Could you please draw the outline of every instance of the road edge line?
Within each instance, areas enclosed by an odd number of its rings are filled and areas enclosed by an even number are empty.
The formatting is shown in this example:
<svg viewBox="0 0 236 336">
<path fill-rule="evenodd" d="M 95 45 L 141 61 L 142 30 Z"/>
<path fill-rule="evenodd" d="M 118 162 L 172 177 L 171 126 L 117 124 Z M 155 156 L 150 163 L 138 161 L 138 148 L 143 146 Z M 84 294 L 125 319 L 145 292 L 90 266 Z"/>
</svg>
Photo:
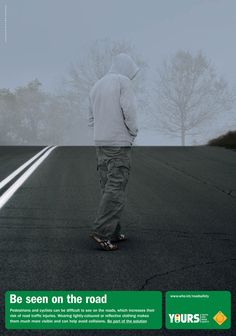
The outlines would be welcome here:
<svg viewBox="0 0 236 336">
<path fill-rule="evenodd" d="M 13 195 L 20 187 L 30 176 L 38 167 L 49 155 L 57 146 L 54 146 L 47 151 L 31 166 L 29 168 L 24 174 L 19 177 L 16 181 L 10 188 L 6 190 L 0 198 L 0 210 L 8 201 Z"/>
<path fill-rule="evenodd" d="M 6 185 L 15 177 L 21 172 L 35 160 L 46 151 L 50 148 L 50 146 L 46 146 L 48 147 L 44 148 L 30 159 L 23 164 L 14 171 L 0 182 L 0 190 Z"/>
</svg>

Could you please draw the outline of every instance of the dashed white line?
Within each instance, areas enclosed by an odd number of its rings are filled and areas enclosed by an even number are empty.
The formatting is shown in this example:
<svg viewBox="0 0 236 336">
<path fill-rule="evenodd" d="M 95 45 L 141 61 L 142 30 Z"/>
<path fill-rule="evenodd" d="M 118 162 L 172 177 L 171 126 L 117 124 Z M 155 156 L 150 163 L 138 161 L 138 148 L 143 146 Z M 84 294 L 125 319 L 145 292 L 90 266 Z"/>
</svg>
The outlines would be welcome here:
<svg viewBox="0 0 236 336">
<path fill-rule="evenodd" d="M 50 154 L 57 146 L 54 146 L 47 151 L 31 166 L 29 168 L 25 173 L 21 175 L 17 181 L 0 197 L 0 210 L 7 202 L 20 187 L 29 177 L 38 167 Z"/>
</svg>

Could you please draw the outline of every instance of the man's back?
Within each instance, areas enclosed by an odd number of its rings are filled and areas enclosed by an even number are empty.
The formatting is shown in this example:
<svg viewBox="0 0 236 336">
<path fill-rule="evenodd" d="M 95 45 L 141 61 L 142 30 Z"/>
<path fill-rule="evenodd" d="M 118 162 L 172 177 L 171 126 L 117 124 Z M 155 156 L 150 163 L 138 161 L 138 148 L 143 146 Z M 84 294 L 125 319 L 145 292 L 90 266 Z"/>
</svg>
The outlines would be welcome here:
<svg viewBox="0 0 236 336">
<path fill-rule="evenodd" d="M 94 136 L 95 144 L 99 146 L 130 146 L 132 143 L 137 133 L 136 108 L 134 101 L 134 97 L 131 80 L 139 69 L 124 57 L 118 57 L 119 65 L 114 64 L 109 73 L 107 74 L 95 84 L 90 93 L 90 124 L 94 124 Z M 130 79 L 129 76 L 133 76 Z"/>
</svg>

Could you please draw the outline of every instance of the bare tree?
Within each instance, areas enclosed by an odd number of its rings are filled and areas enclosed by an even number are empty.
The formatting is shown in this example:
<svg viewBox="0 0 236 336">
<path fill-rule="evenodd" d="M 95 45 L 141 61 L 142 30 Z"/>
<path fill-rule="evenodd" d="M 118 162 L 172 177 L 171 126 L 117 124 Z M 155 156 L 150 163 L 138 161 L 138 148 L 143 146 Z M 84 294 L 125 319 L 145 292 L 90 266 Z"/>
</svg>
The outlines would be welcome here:
<svg viewBox="0 0 236 336">
<path fill-rule="evenodd" d="M 204 55 L 200 51 L 195 57 L 188 52 L 179 51 L 171 58 L 163 63 L 163 66 L 158 70 L 158 74 L 154 89 L 157 99 L 157 103 L 155 109 L 155 117 L 157 121 L 159 130 L 168 134 L 178 135 L 181 139 L 181 145 L 185 145 L 187 135 L 194 135 L 198 132 L 197 128 L 207 122 L 215 118 L 220 112 L 224 112 L 231 109 L 233 101 L 233 97 L 229 90 L 225 81 L 217 76 L 214 68 Z"/>
<path fill-rule="evenodd" d="M 135 79 L 134 83 L 140 110 L 146 108 L 147 101 L 145 94 L 145 71 L 147 67 L 146 63 L 141 58 L 136 51 L 134 46 L 130 42 L 124 41 L 113 41 L 109 39 L 104 39 L 100 40 L 96 40 L 85 53 L 76 64 L 71 64 L 68 76 L 64 80 L 66 94 L 71 101 L 74 101 L 74 106 L 78 106 L 77 113 L 79 112 L 82 118 L 87 118 L 88 106 L 88 100 L 89 92 L 93 85 L 108 72 L 112 62 L 112 56 L 122 52 L 127 53 L 132 56 L 137 64 L 142 70 L 139 74 L 137 80 Z"/>
</svg>

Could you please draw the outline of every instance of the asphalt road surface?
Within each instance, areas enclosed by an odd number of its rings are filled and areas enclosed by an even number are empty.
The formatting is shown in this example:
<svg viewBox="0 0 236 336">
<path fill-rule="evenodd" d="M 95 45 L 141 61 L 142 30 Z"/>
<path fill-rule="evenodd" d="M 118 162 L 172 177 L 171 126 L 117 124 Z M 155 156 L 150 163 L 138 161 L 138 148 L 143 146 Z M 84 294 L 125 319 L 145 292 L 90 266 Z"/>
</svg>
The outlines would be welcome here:
<svg viewBox="0 0 236 336">
<path fill-rule="evenodd" d="M 222 148 L 206 147 L 134 147 L 131 173 L 128 189 L 128 201 L 123 216 L 123 230 L 129 237 L 128 241 L 121 244 L 117 252 L 106 252 L 99 250 L 88 236 L 90 226 L 95 216 L 99 198 L 99 190 L 94 147 L 57 147 L 17 191 L 0 211 L 0 295 L 1 335 L 117 335 L 236 335 L 235 295 L 236 275 L 236 152 Z M 7 331 L 3 328 L 4 294 L 5 290 L 160 290 L 164 292 L 170 290 L 230 290 L 232 294 L 233 315 L 231 331 L 170 331 L 163 329 L 159 331 L 81 331 L 77 330 L 65 331 Z M 42 149 L 42 147 L 0 147 L 0 174 L 1 180 L 10 174 L 16 168 Z"/>
</svg>

